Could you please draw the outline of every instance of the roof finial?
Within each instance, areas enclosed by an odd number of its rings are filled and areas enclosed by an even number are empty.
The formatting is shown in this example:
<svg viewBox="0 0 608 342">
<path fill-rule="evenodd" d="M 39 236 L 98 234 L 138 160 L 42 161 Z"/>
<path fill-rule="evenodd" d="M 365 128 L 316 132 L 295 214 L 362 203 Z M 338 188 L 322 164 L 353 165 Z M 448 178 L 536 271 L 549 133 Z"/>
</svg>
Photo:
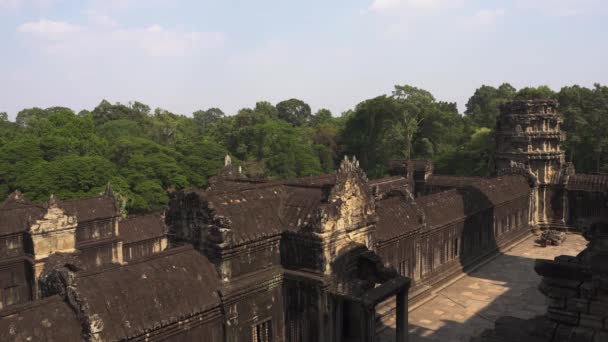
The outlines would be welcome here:
<svg viewBox="0 0 608 342">
<path fill-rule="evenodd" d="M 19 202 L 23 201 L 23 194 L 18 190 L 16 190 L 8 196 L 8 199 Z"/>
<path fill-rule="evenodd" d="M 227 153 L 226 157 L 225 155 L 224 166 L 230 166 L 232 163 L 231 158 Z"/>
<path fill-rule="evenodd" d="M 110 197 L 114 197 L 114 194 L 113 189 L 110 182 L 108 182 L 105 189 L 104 194 L 106 196 Z"/>
<path fill-rule="evenodd" d="M 57 199 L 54 194 L 51 194 L 48 203 L 48 207 L 51 208 L 56 208 L 58 206 Z"/>
</svg>

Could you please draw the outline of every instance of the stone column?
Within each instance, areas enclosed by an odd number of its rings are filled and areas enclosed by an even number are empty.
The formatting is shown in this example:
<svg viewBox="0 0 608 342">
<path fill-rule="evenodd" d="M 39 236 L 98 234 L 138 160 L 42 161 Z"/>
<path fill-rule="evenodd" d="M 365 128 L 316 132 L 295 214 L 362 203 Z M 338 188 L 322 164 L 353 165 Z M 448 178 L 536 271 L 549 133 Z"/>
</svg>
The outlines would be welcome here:
<svg viewBox="0 0 608 342">
<path fill-rule="evenodd" d="M 396 296 L 396 342 L 408 342 L 408 303 L 407 288 L 400 291 Z"/>
<path fill-rule="evenodd" d="M 375 340 L 376 329 L 375 324 L 375 305 L 370 306 L 363 306 L 363 329 L 364 331 L 362 335 L 363 337 L 362 341 L 369 342 L 374 342 Z"/>
<path fill-rule="evenodd" d="M 335 298 L 332 300 L 335 312 L 334 313 L 334 327 L 333 331 L 335 336 L 334 342 L 341 342 L 342 338 L 343 316 L 343 305 L 342 303 L 339 299 Z"/>
</svg>

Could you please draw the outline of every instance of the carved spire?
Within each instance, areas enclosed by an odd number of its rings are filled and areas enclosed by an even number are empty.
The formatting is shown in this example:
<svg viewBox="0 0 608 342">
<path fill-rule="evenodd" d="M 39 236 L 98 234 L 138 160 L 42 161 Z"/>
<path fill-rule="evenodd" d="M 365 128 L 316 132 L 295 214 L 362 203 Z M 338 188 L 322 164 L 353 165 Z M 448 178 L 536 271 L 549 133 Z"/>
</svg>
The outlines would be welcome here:
<svg viewBox="0 0 608 342">
<path fill-rule="evenodd" d="M 232 165 L 232 161 L 230 156 L 227 154 L 225 157 L 224 161 L 224 165 L 225 167 L 230 166 Z"/>
</svg>

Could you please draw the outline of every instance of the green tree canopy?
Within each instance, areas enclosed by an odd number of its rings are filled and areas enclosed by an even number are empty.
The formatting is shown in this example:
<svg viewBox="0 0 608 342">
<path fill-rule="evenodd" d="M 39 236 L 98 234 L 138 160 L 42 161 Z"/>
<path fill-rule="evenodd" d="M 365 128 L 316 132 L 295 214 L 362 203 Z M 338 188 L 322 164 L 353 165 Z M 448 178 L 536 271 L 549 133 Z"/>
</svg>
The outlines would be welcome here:
<svg viewBox="0 0 608 342">
<path fill-rule="evenodd" d="M 278 103 L 276 106 L 278 117 L 279 118 L 295 126 L 301 126 L 310 121 L 311 117 L 311 110 L 310 106 L 301 100 L 292 98 Z"/>
</svg>

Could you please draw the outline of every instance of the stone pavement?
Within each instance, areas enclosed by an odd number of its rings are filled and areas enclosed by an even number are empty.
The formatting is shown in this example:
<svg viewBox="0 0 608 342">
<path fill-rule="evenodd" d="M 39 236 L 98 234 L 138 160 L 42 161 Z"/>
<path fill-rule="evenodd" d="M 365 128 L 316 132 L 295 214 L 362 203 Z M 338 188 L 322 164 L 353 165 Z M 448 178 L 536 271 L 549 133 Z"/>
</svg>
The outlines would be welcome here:
<svg viewBox="0 0 608 342">
<path fill-rule="evenodd" d="M 438 292 L 437 296 L 409 313 L 410 342 L 429 341 L 454 342 L 468 342 L 471 337 L 476 336 L 486 329 L 493 328 L 495 319 L 506 315 L 526 319 L 545 313 L 545 297 L 536 289 L 541 279 L 533 270 L 535 259 L 552 259 L 559 255 L 576 255 L 585 248 L 586 242 L 582 236 L 569 233 L 564 244 L 557 247 L 537 247 L 534 243 L 535 236 L 530 237 L 510 250 Z"/>
</svg>

